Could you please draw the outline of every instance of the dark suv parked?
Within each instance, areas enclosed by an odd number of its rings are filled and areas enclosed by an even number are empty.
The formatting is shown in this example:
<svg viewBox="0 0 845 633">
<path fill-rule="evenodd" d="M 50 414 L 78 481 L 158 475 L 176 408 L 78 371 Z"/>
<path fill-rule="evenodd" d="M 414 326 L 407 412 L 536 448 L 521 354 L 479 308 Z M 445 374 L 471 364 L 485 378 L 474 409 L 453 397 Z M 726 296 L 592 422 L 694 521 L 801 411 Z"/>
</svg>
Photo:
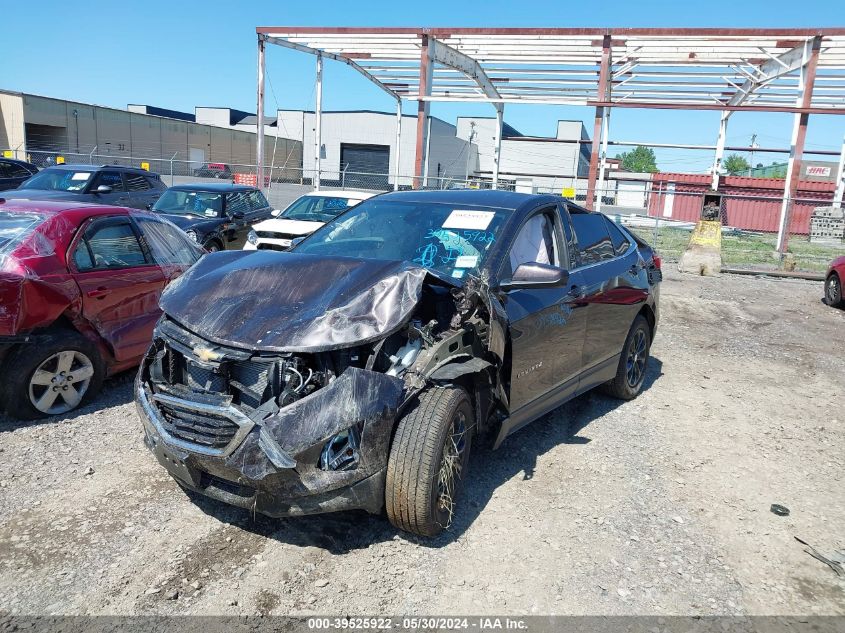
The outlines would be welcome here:
<svg viewBox="0 0 845 633">
<path fill-rule="evenodd" d="M 193 175 L 196 177 L 227 179 L 231 180 L 233 176 L 233 173 L 230 166 L 222 163 L 206 163 L 193 170 Z"/>
<path fill-rule="evenodd" d="M 151 209 L 155 212 L 165 214 L 169 220 L 184 230 L 191 238 L 211 252 L 230 249 L 241 249 L 245 244 L 252 224 L 270 218 L 273 210 L 260 190 L 244 185 L 214 184 L 189 184 L 170 187 Z"/>
<path fill-rule="evenodd" d="M 15 189 L 28 179 L 38 172 L 37 167 L 27 162 L 4 158 L 0 158 L 0 191 Z"/>
<path fill-rule="evenodd" d="M 17 190 L 3 193 L 3 197 L 9 199 L 23 199 L 53 201 L 68 201 L 147 209 L 153 205 L 166 188 L 159 175 L 137 168 L 109 165 L 98 166 L 88 165 L 56 165 L 42 170 L 21 184 Z"/>
<path fill-rule="evenodd" d="M 254 512 L 283 516 L 362 508 L 376 514 L 384 508 L 396 527 L 422 535 L 434 535 L 451 524 L 474 436 L 490 432 L 497 448 L 505 437 L 570 399 L 598 385 L 622 400 L 637 397 L 645 382 L 651 344 L 657 327 L 660 262 L 650 247 L 600 213 L 589 213 L 560 197 L 492 191 L 406 192 L 379 195 L 345 211 L 286 253 L 266 250 L 221 253 L 201 260 L 161 296 L 163 315 L 137 380 L 136 397 L 148 447 L 181 486 Z"/>
</svg>

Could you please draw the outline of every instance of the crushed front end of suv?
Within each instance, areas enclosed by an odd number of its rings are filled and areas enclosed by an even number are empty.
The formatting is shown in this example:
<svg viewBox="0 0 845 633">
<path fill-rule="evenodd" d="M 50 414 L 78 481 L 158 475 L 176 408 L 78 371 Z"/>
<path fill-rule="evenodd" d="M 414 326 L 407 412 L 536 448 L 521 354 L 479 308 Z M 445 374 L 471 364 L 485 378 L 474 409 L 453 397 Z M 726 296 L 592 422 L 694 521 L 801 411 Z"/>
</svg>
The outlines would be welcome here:
<svg viewBox="0 0 845 633">
<path fill-rule="evenodd" d="M 138 377 L 135 393 L 148 447 L 183 488 L 268 516 L 289 516 L 355 509 L 386 513 L 396 527 L 422 535 L 433 536 L 452 523 L 474 437 L 489 431 L 497 447 L 506 436 L 582 392 L 602 384 L 618 398 L 636 397 L 645 381 L 649 347 L 656 328 L 660 261 L 649 248 L 601 214 L 589 214 L 560 198 L 488 191 L 398 192 L 367 200 L 326 224 L 289 252 L 253 251 L 215 253 L 201 260 L 162 295 L 163 314 Z"/>
</svg>

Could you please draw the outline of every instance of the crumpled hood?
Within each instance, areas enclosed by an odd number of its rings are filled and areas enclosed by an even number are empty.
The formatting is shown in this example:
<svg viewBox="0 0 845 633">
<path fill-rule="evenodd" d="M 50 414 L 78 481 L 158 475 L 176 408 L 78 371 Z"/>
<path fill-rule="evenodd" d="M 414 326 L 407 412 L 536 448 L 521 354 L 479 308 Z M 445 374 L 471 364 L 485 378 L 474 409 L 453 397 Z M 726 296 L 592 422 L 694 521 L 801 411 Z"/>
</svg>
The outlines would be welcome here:
<svg viewBox="0 0 845 633">
<path fill-rule="evenodd" d="M 205 256 L 178 280 L 168 286 L 161 299 L 161 307 L 167 315 L 196 334 L 212 342 L 263 351 L 286 352 L 318 352 L 375 341 L 399 329 L 409 317 L 420 298 L 423 284 L 429 274 L 426 270 L 406 262 L 322 256 L 259 250 L 255 251 L 226 251 Z"/>
</svg>

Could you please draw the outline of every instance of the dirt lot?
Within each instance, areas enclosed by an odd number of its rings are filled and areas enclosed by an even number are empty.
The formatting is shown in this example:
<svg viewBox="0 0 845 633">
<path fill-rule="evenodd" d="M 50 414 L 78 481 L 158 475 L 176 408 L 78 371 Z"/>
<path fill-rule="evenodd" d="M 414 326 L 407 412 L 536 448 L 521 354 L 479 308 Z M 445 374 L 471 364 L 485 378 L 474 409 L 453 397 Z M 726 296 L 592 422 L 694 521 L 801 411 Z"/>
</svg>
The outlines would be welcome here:
<svg viewBox="0 0 845 633">
<path fill-rule="evenodd" d="M 270 520 L 185 496 L 143 448 L 128 375 L 110 381 L 95 403 L 67 418 L 26 425 L 0 420 L 0 611 L 25 614 L 221 614 L 287 613 L 356 614 L 546 614 L 845 614 L 845 580 L 803 551 L 796 534 L 826 554 L 845 547 L 845 390 L 845 314 L 821 304 L 822 284 L 741 277 L 699 278 L 670 274 L 662 289 L 662 320 L 646 390 L 637 401 L 622 404 L 594 394 L 581 397 L 508 439 L 499 451 L 476 450 L 468 490 L 452 531 L 432 542 L 406 537 L 381 518 L 354 513 L 292 520 Z M 770 512 L 771 503 L 785 504 L 792 512 L 784 518 Z"/>
</svg>

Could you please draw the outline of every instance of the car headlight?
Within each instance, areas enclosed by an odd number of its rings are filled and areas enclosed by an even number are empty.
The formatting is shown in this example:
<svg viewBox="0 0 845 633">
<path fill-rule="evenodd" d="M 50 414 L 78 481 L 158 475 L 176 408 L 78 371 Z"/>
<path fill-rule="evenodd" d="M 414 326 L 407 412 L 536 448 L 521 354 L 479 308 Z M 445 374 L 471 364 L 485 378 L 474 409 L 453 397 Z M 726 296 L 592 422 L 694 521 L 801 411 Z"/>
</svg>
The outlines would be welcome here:
<svg viewBox="0 0 845 633">
<path fill-rule="evenodd" d="M 196 231 L 192 230 L 186 230 L 186 234 L 189 238 L 198 243 L 199 242 L 198 237 Z"/>
<path fill-rule="evenodd" d="M 257 244 L 258 240 L 257 234 L 254 230 L 250 230 L 248 233 L 247 237 L 247 241 L 252 244 Z"/>
</svg>

